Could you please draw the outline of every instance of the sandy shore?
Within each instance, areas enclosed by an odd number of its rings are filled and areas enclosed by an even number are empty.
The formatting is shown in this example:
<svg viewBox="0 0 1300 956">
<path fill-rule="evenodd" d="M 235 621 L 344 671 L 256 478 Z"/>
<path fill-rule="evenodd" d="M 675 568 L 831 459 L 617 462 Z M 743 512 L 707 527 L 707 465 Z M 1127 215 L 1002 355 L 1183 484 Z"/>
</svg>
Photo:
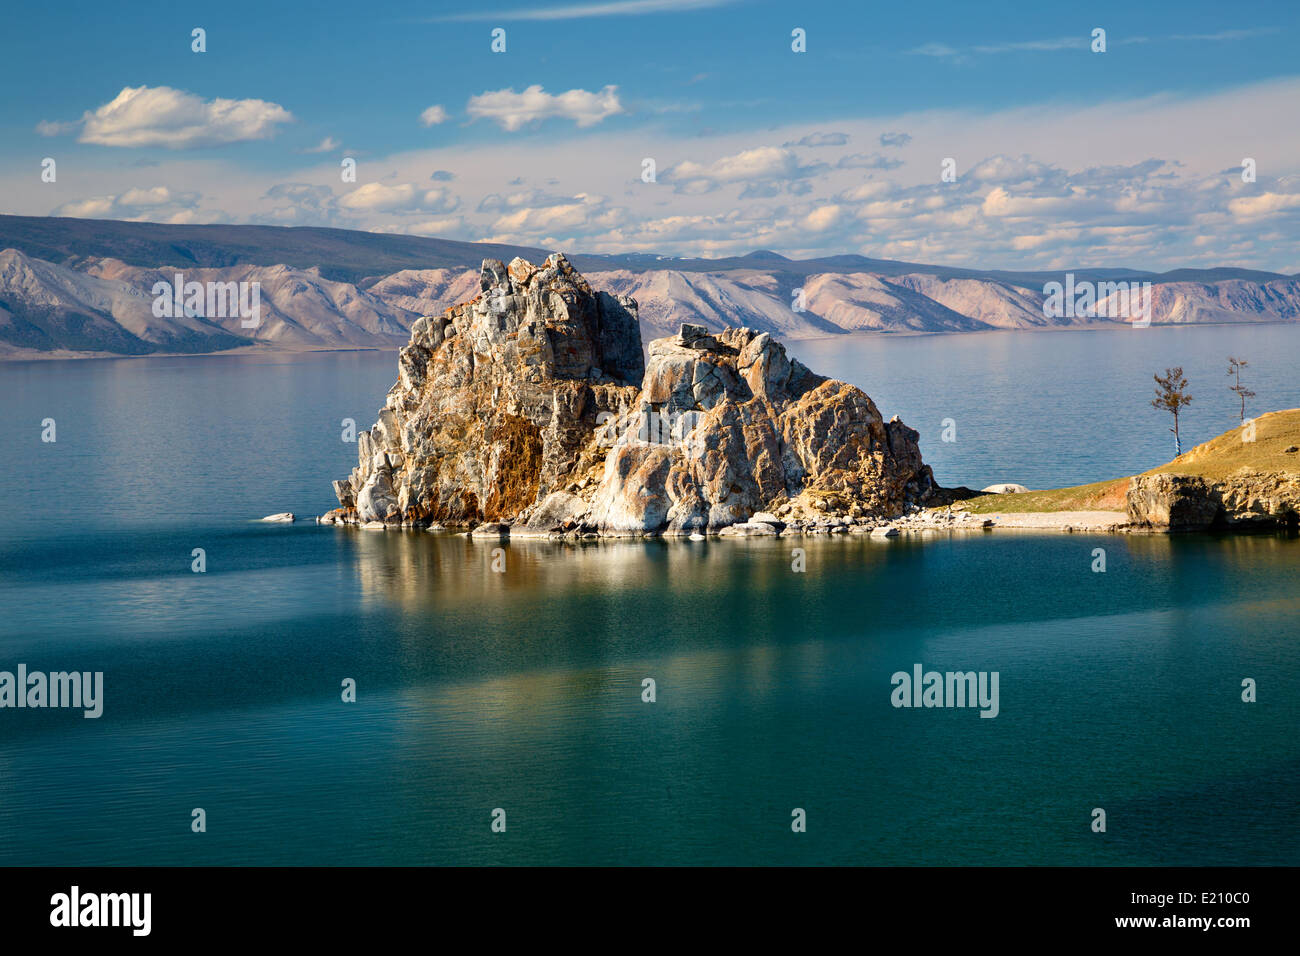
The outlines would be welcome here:
<svg viewBox="0 0 1300 956">
<path fill-rule="evenodd" d="M 994 521 L 994 528 L 1016 528 L 1041 530 L 1107 532 L 1114 531 L 1120 526 L 1128 524 L 1127 513 L 1120 511 L 1064 511 L 1060 512 L 1036 512 L 989 514 L 981 515 Z"/>
</svg>

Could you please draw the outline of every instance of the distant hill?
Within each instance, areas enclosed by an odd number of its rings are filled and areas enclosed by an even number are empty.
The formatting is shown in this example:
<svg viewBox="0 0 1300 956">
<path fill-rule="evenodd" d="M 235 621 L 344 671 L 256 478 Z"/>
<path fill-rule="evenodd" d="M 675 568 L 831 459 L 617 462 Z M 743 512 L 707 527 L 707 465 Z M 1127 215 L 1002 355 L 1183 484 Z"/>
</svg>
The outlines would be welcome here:
<svg viewBox="0 0 1300 956">
<path fill-rule="evenodd" d="M 393 348 L 406 342 L 411 322 L 477 295 L 483 258 L 543 260 L 550 250 L 335 229 L 229 225 L 174 225 L 58 218 L 0 216 L 0 358 L 57 353 L 134 355 L 161 352 L 211 352 L 243 347 L 274 349 Z M 569 256 L 594 287 L 637 299 L 644 340 L 674 333 L 684 321 L 714 329 L 742 325 L 787 339 L 861 332 L 940 333 L 1116 324 L 1124 307 L 1117 294 L 1103 301 L 1116 311 L 1055 317 L 1044 315 L 1044 283 L 1062 280 L 1063 272 L 977 271 L 844 255 L 798 261 L 764 249 L 739 257 L 700 260 L 646 254 Z M 1077 282 L 1151 281 L 1152 325 L 1288 321 L 1300 320 L 1300 279 L 1272 273 L 1225 268 L 1150 274 L 1127 269 L 1073 270 Z M 152 286 L 178 272 L 188 281 L 260 284 L 263 322 L 250 331 L 236 317 L 154 316 Z"/>
<path fill-rule="evenodd" d="M 517 256 L 537 262 L 551 251 L 534 247 L 462 241 L 328 228 L 249 225 L 181 225 L 69 218 L 0 215 L 0 249 L 11 248 L 56 264 L 74 264 L 86 258 L 115 258 L 129 265 L 152 267 L 197 267 L 220 268 L 239 265 L 285 265 L 301 269 L 316 268 L 324 278 L 355 283 L 407 269 L 478 268 L 482 258 L 510 259 Z M 757 251 L 744 256 L 715 259 L 665 257 L 642 253 L 607 255 L 561 250 L 581 272 L 625 271 L 726 272 L 753 270 L 794 275 L 858 272 L 887 276 L 918 274 L 949 278 L 974 278 L 1040 287 L 1069 270 L 1080 280 L 1111 281 L 1140 279 L 1155 282 L 1215 282 L 1233 278 L 1261 283 L 1289 277 L 1276 273 L 1230 268 L 1199 270 L 1182 269 L 1162 274 L 1125 269 L 1074 268 L 1049 272 L 976 270 L 843 255 L 794 261 L 771 251 Z"/>
<path fill-rule="evenodd" d="M 368 277 L 381 277 L 404 269 L 477 268 L 484 257 L 508 260 L 517 255 L 537 261 L 548 253 L 532 248 L 326 228 L 247 225 L 178 225 L 104 220 L 0 215 L 0 249 L 15 249 L 31 257 L 63 265 L 74 265 L 88 258 L 114 258 L 132 266 L 179 268 L 221 268 L 243 265 L 267 266 L 284 265 L 301 269 L 316 268 L 324 278 L 356 284 Z"/>
</svg>

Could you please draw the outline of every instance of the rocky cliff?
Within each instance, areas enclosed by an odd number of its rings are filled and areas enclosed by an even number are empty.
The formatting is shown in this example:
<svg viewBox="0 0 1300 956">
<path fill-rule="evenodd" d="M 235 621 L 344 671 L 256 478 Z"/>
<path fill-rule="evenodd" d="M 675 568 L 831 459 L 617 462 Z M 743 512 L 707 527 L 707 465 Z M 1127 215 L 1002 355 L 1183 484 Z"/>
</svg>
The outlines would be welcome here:
<svg viewBox="0 0 1300 956">
<path fill-rule="evenodd" d="M 742 525 L 760 513 L 775 523 L 851 522 L 898 515 L 937 495 L 932 474 L 920 457 L 917 433 L 896 420 L 886 423 L 870 398 L 858 388 L 811 373 L 768 334 L 733 327 L 712 335 L 701 326 L 683 325 L 678 334 L 650 342 L 648 364 L 643 359 L 636 302 L 593 291 L 562 255 L 552 255 L 540 268 L 517 258 L 508 265 L 485 259 L 476 297 L 437 316 L 420 318 L 399 358 L 399 379 L 372 429 L 358 436 L 358 464 L 349 477 L 334 483 L 340 507 L 321 519 L 331 523 L 382 523 L 387 526 L 481 525 L 495 533 L 554 534 L 690 533 Z"/>
<path fill-rule="evenodd" d="M 1283 528 L 1295 530 L 1300 523 L 1300 475 L 1281 473 L 1247 473 L 1215 480 L 1189 475 L 1158 474 L 1134 476 L 1126 495 L 1126 507 L 1130 522 L 1139 527 L 1173 531 L 1194 531 L 1218 528 Z"/>
</svg>

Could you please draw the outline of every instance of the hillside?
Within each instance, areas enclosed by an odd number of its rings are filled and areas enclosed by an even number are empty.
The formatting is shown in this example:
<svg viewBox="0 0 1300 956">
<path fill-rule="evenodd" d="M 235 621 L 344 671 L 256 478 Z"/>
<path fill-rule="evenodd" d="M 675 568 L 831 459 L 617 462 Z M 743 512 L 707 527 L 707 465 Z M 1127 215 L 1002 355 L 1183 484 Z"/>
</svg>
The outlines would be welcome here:
<svg viewBox="0 0 1300 956">
<path fill-rule="evenodd" d="M 541 259 L 546 253 L 529 248 L 321 228 L 215 225 L 211 226 L 0 216 L 0 357 L 81 354 L 141 355 L 162 352 L 210 352 L 242 347 L 277 349 L 393 348 L 406 343 L 412 323 L 422 315 L 437 314 L 477 294 L 479 267 L 485 257 Z M 1044 284 L 1061 280 L 1062 273 L 978 271 L 845 255 L 798 261 L 762 250 L 746 256 L 711 260 L 645 255 L 576 255 L 569 258 L 598 289 L 638 301 L 644 341 L 672 334 L 683 324 L 699 324 L 714 332 L 739 325 L 787 339 L 867 332 L 918 334 L 1123 325 L 1105 311 L 1114 296 L 1089 313 L 1056 317 L 1045 316 Z M 1150 281 L 1152 325 L 1300 321 L 1300 279 L 1239 269 L 1183 270 L 1157 275 L 1125 269 L 1076 270 L 1075 281 Z M 151 314 L 153 284 L 179 272 L 190 282 L 258 282 L 263 288 L 264 323 L 251 332 L 235 321 L 193 315 L 161 318 Z"/>
<path fill-rule="evenodd" d="M 1300 473 L 1300 409 L 1288 409 L 1261 414 L 1254 419 L 1254 441 L 1243 441 L 1243 428 L 1236 427 L 1209 441 L 1196 446 L 1168 463 L 1148 471 L 1143 474 L 1173 474 L 1194 475 L 1213 480 L 1221 480 L 1243 471 Z"/>
<path fill-rule="evenodd" d="M 57 350 L 128 355 L 217 352 L 251 345 L 286 350 L 397 347 L 405 343 L 417 314 L 348 284 L 324 279 L 318 272 L 283 266 L 240 266 L 223 269 L 187 269 L 186 281 L 257 282 L 260 289 L 260 323 L 255 329 L 242 328 L 240 317 L 205 318 L 191 315 L 156 317 L 152 289 L 157 282 L 172 283 L 175 269 L 140 268 L 113 259 L 86 261 L 83 272 L 28 257 L 14 250 L 0 251 L 0 354 L 23 355 Z"/>
<path fill-rule="evenodd" d="M 1251 482 L 1249 476 L 1266 475 L 1273 490 L 1300 481 L 1300 408 L 1263 413 L 1254 419 L 1254 441 L 1243 441 L 1243 428 L 1238 426 L 1207 442 L 1200 444 L 1169 462 L 1135 476 L 1058 489 L 1038 490 L 1015 494 L 988 494 L 969 499 L 961 504 L 962 509 L 978 514 L 1009 513 L 1013 514 L 1124 510 L 1129 490 L 1135 480 L 1156 476 L 1184 476 L 1203 480 L 1207 485 L 1229 487 Z"/>
</svg>

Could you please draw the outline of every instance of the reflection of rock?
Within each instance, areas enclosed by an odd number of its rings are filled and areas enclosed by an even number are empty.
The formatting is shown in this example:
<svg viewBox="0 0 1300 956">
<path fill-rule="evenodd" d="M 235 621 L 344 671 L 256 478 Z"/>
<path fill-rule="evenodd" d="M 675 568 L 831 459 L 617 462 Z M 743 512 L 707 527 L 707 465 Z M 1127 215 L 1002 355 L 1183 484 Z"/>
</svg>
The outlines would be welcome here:
<svg viewBox="0 0 1300 956">
<path fill-rule="evenodd" d="M 644 369 L 635 302 L 594 293 L 563 257 L 555 254 L 540 268 L 523 261 L 484 260 L 478 298 L 414 324 L 410 343 L 399 355 L 399 377 L 373 429 L 358 436 L 358 467 L 334 488 L 341 507 L 325 520 L 400 525 L 508 523 L 515 534 L 619 534 L 712 532 L 758 519 L 756 528 L 734 532 L 765 535 L 813 524 L 843 530 L 860 517 L 897 517 L 937 494 L 930 469 L 921 461 L 917 433 L 896 419 L 886 423 L 869 397 L 853 386 L 814 374 L 767 334 L 737 328 L 710 334 L 703 326 L 682 325 L 679 334 L 651 342 Z"/>
</svg>

